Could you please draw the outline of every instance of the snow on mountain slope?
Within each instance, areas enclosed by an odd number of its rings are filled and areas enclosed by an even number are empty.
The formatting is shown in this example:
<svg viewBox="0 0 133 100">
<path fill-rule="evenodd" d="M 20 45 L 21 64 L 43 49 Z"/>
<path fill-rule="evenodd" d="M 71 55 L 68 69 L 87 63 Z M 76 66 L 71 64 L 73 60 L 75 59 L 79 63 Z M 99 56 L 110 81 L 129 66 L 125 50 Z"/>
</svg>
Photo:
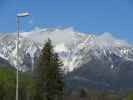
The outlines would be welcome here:
<svg viewBox="0 0 133 100">
<path fill-rule="evenodd" d="M 71 28 L 47 28 L 43 29 L 37 28 L 36 29 L 30 32 L 25 32 L 21 33 L 20 43 L 19 48 L 20 48 L 19 57 L 19 64 L 21 65 L 21 69 L 19 70 L 25 71 L 31 69 L 33 69 L 34 62 L 37 57 L 38 57 L 42 47 L 46 40 L 49 38 L 51 39 L 55 48 L 54 48 L 56 52 L 58 52 L 64 64 L 63 69 L 66 71 L 72 71 L 77 68 L 78 68 L 84 64 L 85 64 L 92 60 L 92 58 L 103 59 L 101 58 L 106 57 L 109 59 L 110 67 L 111 68 L 113 69 L 115 65 L 114 64 L 115 61 L 113 60 L 112 55 L 113 54 L 123 59 L 129 61 L 127 60 L 133 61 L 133 47 L 130 45 L 125 41 L 114 38 L 110 33 L 105 33 L 101 35 L 97 36 L 96 36 L 92 34 L 87 34 L 76 32 Z M 15 34 L 11 34 L 13 35 L 1 35 L 0 38 L 0 57 L 9 61 L 12 65 L 16 66 L 16 38 L 17 38 Z"/>
<path fill-rule="evenodd" d="M 39 47 L 40 45 L 30 40 L 26 39 L 22 37 L 20 38 L 19 49 L 19 65 L 21 66 L 20 70 L 27 70 L 29 66 L 30 68 L 32 59 L 34 59 L 35 55 L 36 57 L 37 55 L 36 56 L 37 52 L 40 52 L 40 47 Z M 0 39 L 0 57 L 9 61 L 12 66 L 13 64 L 16 68 L 17 62 L 17 49 L 16 51 L 17 37 L 14 35 L 2 35 Z"/>
</svg>

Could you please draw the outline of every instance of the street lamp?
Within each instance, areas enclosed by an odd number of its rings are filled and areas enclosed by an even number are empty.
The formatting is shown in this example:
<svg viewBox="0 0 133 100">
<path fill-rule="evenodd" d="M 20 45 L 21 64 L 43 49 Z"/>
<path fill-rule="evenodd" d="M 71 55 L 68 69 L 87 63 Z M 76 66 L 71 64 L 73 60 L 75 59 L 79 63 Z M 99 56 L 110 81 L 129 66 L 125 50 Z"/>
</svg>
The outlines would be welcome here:
<svg viewBox="0 0 133 100">
<path fill-rule="evenodd" d="M 19 87 L 18 83 L 19 81 L 18 82 L 19 78 L 18 75 L 19 77 L 19 63 L 18 59 L 19 55 L 19 23 L 20 25 L 19 19 L 20 17 L 24 17 L 29 16 L 29 13 L 28 12 L 24 12 L 22 13 L 18 13 L 16 17 L 17 31 L 17 64 L 16 68 L 17 66 L 16 77 L 16 100 L 18 100 L 18 87 Z"/>
</svg>

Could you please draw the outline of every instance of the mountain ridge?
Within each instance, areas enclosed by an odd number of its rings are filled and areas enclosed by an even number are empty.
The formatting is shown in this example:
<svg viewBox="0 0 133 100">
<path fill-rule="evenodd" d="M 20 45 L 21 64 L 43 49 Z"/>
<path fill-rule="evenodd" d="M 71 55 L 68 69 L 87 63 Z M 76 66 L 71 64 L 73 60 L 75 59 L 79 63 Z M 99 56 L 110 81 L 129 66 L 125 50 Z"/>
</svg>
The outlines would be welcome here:
<svg viewBox="0 0 133 100">
<path fill-rule="evenodd" d="M 82 33 L 76 32 L 71 28 L 66 28 L 68 29 L 63 28 L 65 29 L 36 29 L 35 31 L 20 33 L 19 52 L 19 67 L 20 65 L 19 70 L 24 72 L 27 71 L 33 71 L 37 60 L 45 43 L 49 37 L 53 41 L 54 51 L 58 53 L 60 58 L 63 62 L 63 64 L 62 68 L 64 71 L 66 78 L 68 84 L 74 84 L 74 86 L 82 87 L 87 86 L 87 87 L 94 86 L 98 88 L 103 88 L 103 89 L 120 87 L 119 88 L 123 87 L 132 88 L 133 80 L 132 82 L 133 68 L 133 45 L 130 44 L 123 40 L 118 39 L 113 37 L 110 33 L 104 33 L 101 35 L 86 34 Z M 0 37 L 0 57 L 9 63 L 16 68 L 17 63 L 16 59 L 16 50 L 17 36 L 14 34 L 2 35 Z"/>
<path fill-rule="evenodd" d="M 119 56 L 124 58 L 124 59 L 133 61 L 133 47 L 125 41 L 114 38 L 110 33 L 104 33 L 103 35 L 97 36 L 96 36 L 92 34 L 91 35 L 82 33 L 76 32 L 71 28 L 67 28 L 59 29 L 53 28 L 51 29 L 36 29 L 35 31 L 27 32 L 20 33 L 21 37 L 20 38 L 20 46 L 19 44 L 20 51 L 19 56 L 20 61 L 19 64 L 25 68 L 26 68 L 26 65 L 23 66 L 24 60 L 30 58 L 31 61 L 30 62 L 29 66 L 33 66 L 30 64 L 35 62 L 34 61 L 39 54 L 43 45 L 48 38 L 50 38 L 53 42 L 54 47 L 55 45 L 55 50 L 60 56 L 64 63 L 64 69 L 70 71 L 79 66 L 80 66 L 79 63 L 83 64 L 82 63 L 83 59 L 85 59 L 86 56 L 89 56 L 86 53 L 90 52 L 89 55 L 94 55 L 97 57 L 101 57 L 100 55 L 108 56 L 106 55 L 109 54 L 113 53 Z M 15 34 L 11 35 L 7 34 L 9 35 L 1 35 L 0 38 L 0 49 L 1 47 L 0 53 L 0 57 L 9 61 L 11 65 L 17 66 L 16 65 L 16 47 L 17 37 Z M 91 57 L 89 58 L 87 57 L 87 61 L 88 60 L 92 58 Z M 22 69 L 23 71 L 29 69 Z M 59 39 L 63 37 L 65 39 Z M 41 41 L 36 41 L 36 40 L 40 40 Z M 82 55 L 80 54 L 81 52 L 82 54 Z M 65 36 L 66 34 L 66 38 Z"/>
</svg>

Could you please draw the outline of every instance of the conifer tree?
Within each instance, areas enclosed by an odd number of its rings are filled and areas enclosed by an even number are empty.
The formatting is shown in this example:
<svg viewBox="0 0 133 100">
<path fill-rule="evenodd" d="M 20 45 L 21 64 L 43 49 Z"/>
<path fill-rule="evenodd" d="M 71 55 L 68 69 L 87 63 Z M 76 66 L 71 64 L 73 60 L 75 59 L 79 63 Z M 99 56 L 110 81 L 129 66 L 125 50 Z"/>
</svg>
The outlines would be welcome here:
<svg viewBox="0 0 133 100">
<path fill-rule="evenodd" d="M 52 44 L 50 39 L 48 39 L 48 40 L 45 44 L 43 49 L 42 50 L 41 54 L 38 60 L 38 64 L 36 69 L 37 73 L 35 74 L 37 74 L 36 81 L 36 100 L 62 100 L 63 98 L 64 83 L 63 82 L 63 73 L 61 69 L 62 63 L 59 58 L 57 53 L 54 52 Z"/>
</svg>

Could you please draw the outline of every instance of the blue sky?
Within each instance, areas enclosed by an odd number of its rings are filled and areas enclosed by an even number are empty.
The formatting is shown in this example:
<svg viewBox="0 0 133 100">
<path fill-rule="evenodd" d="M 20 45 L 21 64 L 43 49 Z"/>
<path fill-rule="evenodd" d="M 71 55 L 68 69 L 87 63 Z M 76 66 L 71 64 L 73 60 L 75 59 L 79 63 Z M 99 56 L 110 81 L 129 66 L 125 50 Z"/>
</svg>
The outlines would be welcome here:
<svg viewBox="0 0 133 100">
<path fill-rule="evenodd" d="M 122 38 L 129 41 L 129 42 L 133 43 L 133 0 L 0 0 L 0 13 L 1 11 L 0 18 L 0 32 L 15 32 L 16 30 L 16 23 L 15 25 L 16 17 L 16 13 L 23 11 L 27 11 L 30 12 L 31 16 L 26 18 L 22 18 L 21 21 L 21 30 L 24 31 L 29 31 L 36 27 L 72 27 L 77 31 L 81 32 L 90 33 L 100 34 L 104 32 L 110 32 L 115 36 L 119 38 Z"/>
</svg>

